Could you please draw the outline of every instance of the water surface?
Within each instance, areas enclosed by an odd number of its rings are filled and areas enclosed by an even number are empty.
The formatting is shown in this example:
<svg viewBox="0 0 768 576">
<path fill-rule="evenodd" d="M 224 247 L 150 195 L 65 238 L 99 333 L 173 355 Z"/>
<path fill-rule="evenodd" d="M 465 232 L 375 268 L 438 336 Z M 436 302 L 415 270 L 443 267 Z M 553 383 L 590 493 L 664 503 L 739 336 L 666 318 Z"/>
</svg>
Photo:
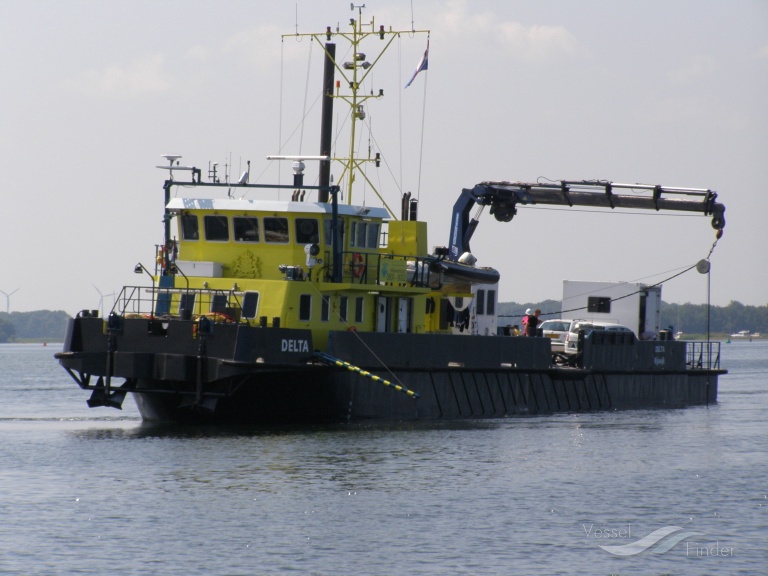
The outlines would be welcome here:
<svg viewBox="0 0 768 576">
<path fill-rule="evenodd" d="M 85 406 L 87 396 L 52 358 L 58 346 L 0 344 L 0 574 L 86 574 L 243 575 L 258 574 L 375 575 L 639 574 L 762 574 L 768 564 L 768 474 L 765 375 L 768 371 L 768 341 L 723 344 L 723 365 L 732 372 L 721 379 L 718 405 L 681 410 L 596 413 L 425 424 L 366 425 L 273 429 L 152 425 L 142 423 L 129 397 L 123 411 Z M 623 558 L 599 547 L 627 545 L 666 527 L 679 527 L 681 533 L 696 533 L 661 553 L 653 548 Z"/>
</svg>

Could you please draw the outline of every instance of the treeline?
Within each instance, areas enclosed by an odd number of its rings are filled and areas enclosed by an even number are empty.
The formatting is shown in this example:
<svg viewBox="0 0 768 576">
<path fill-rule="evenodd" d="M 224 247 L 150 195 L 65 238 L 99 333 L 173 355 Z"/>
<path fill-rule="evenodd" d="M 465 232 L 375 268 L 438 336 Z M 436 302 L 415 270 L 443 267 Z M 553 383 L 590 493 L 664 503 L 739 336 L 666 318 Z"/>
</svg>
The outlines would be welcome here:
<svg viewBox="0 0 768 576">
<path fill-rule="evenodd" d="M 8 313 L 0 312 L 0 343 L 28 340 L 57 341 L 63 341 L 66 329 L 67 321 L 70 317 L 65 311 L 40 310 L 31 312 L 14 312 Z"/>
<path fill-rule="evenodd" d="M 726 307 L 712 306 L 709 310 L 709 323 L 711 332 L 731 334 L 746 329 L 752 333 L 758 332 L 764 335 L 768 334 L 768 306 L 755 306 L 745 305 L 732 300 Z M 684 304 L 670 304 L 662 303 L 661 314 L 661 326 L 672 325 L 677 330 L 687 333 L 707 333 L 707 308 L 705 304 L 696 305 L 688 303 Z"/>
<path fill-rule="evenodd" d="M 709 311 L 709 331 L 713 333 L 731 334 L 743 330 L 748 330 L 752 333 L 758 332 L 768 336 L 768 306 L 755 306 L 745 305 L 732 300 L 727 306 L 710 306 Z M 707 332 L 707 304 L 671 304 L 662 302 L 660 314 L 660 327 L 672 326 L 674 331 L 689 333 L 703 334 Z M 546 300 L 541 302 L 520 304 L 512 302 L 498 304 L 498 314 L 509 318 L 509 323 L 519 323 L 527 308 L 542 309 L 543 319 L 558 318 L 562 302 L 554 300 Z"/>
</svg>

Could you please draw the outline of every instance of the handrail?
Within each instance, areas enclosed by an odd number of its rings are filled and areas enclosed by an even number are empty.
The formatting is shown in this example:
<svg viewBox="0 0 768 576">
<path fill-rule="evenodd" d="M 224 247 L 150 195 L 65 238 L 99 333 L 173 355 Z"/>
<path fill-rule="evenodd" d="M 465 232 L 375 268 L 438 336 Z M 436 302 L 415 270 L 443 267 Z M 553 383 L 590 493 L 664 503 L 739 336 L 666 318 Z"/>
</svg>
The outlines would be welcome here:
<svg viewBox="0 0 768 576">
<path fill-rule="evenodd" d="M 182 314 L 180 308 L 175 312 L 170 309 L 171 300 L 162 300 L 163 295 L 181 295 L 191 294 L 195 295 L 193 307 L 190 311 L 190 315 L 209 316 L 214 322 L 224 320 L 236 322 L 248 322 L 248 319 L 241 318 L 240 313 L 242 306 L 239 296 L 242 292 L 231 290 L 226 290 L 207 288 L 193 288 L 159 287 L 152 289 L 145 286 L 124 286 L 115 301 L 110 312 L 121 316 L 130 315 L 143 315 L 151 317 L 178 317 Z M 226 296 L 223 307 L 216 306 L 216 296 Z M 168 305 L 168 311 L 158 312 L 160 305 Z M 180 307 L 182 303 L 179 298 L 176 304 Z"/>
<path fill-rule="evenodd" d="M 715 369 L 720 369 L 720 342 L 704 341 L 688 341 L 686 344 L 686 366 L 690 369 L 706 369 L 710 370 Z"/>
<path fill-rule="evenodd" d="M 395 283 L 416 287 L 430 287 L 430 264 L 435 258 L 373 252 L 368 252 L 362 250 L 349 250 L 341 252 L 343 267 L 343 281 L 358 284 L 386 285 L 391 284 L 381 277 L 386 271 L 386 263 L 391 262 L 403 263 L 397 265 L 404 276 Z M 324 281 L 332 282 L 332 272 L 329 268 L 325 270 Z"/>
</svg>

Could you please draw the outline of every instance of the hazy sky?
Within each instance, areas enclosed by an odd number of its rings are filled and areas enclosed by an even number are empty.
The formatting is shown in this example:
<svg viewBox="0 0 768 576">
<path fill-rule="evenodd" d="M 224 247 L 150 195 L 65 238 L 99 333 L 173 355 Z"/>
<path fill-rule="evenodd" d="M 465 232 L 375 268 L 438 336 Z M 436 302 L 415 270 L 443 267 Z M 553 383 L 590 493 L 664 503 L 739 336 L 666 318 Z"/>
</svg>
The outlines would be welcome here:
<svg viewBox="0 0 768 576">
<path fill-rule="evenodd" d="M 763 0 L 612 0 L 366 1 L 363 20 L 399 29 L 430 29 L 430 66 L 407 90 L 402 90 L 426 45 L 426 37 L 402 37 L 390 52 L 394 74 L 374 76 L 371 89 L 384 88 L 386 98 L 369 104 L 374 150 L 383 153 L 387 163 L 370 177 L 380 184 L 388 203 L 396 207 L 401 189 L 419 193 L 421 218 L 429 221 L 429 246 L 447 244 L 451 207 L 461 190 L 484 180 L 595 179 L 716 189 L 727 208 L 725 234 L 712 255 L 711 302 L 768 305 L 768 3 Z M 109 306 L 122 285 L 148 282 L 132 273 L 136 262 L 152 264 L 154 244 L 162 242 L 162 153 L 183 154 L 182 162 L 206 169 L 209 161 L 230 162 L 237 174 L 252 160 L 252 181 L 290 181 L 290 166 L 265 161 L 267 154 L 318 154 L 319 140 L 317 122 L 298 124 L 305 111 L 316 114 L 321 72 L 320 55 L 308 42 L 280 41 L 283 33 L 320 31 L 356 16 L 346 1 L 82 1 L 0 0 L 0 165 L 3 205 L 0 215 L 0 291 L 10 294 L 10 310 L 62 309 L 72 314 L 83 308 Z M 471 246 L 479 264 L 501 270 L 500 300 L 521 302 L 560 298 L 563 279 L 658 282 L 706 257 L 715 238 L 708 217 L 521 208 L 515 220 L 503 225 L 485 213 Z M 694 270 L 664 285 L 662 298 L 669 302 L 707 302 L 707 280 Z M 316 168 L 308 166 L 308 181 L 314 181 Z M 6 297 L 0 293 L 0 310 L 6 310 Z"/>
</svg>

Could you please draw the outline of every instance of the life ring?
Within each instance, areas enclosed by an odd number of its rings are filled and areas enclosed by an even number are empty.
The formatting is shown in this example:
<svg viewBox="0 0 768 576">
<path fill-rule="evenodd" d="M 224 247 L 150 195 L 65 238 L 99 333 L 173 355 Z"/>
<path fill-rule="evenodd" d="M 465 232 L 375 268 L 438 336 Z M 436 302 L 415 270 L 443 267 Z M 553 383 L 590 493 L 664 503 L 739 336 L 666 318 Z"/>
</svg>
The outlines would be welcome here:
<svg viewBox="0 0 768 576">
<path fill-rule="evenodd" d="M 351 266 L 352 273 L 355 278 L 360 278 L 363 274 L 365 269 L 364 258 L 361 253 L 354 253 L 353 256 Z"/>
</svg>

